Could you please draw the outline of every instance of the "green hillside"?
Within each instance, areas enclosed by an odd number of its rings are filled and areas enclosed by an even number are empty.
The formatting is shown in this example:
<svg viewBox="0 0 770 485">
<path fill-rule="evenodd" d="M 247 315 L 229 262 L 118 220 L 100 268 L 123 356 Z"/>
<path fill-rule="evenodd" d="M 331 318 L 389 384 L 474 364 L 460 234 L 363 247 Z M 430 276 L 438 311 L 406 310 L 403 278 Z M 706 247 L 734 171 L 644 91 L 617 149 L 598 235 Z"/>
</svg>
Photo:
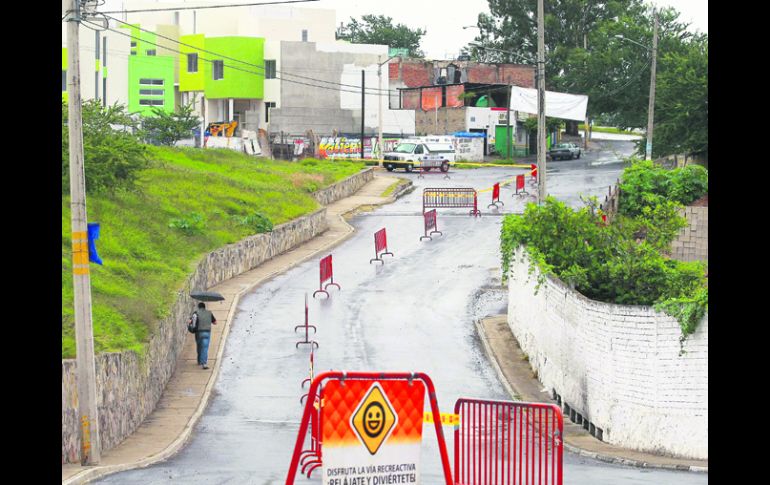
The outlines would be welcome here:
<svg viewBox="0 0 770 485">
<path fill-rule="evenodd" d="M 312 192 L 357 173 L 365 166 L 358 162 L 306 160 L 298 163 L 255 159 L 230 150 L 209 150 L 149 147 L 152 161 L 149 169 L 142 170 L 135 190 L 88 197 L 87 203 L 88 220 L 102 225 L 96 248 L 105 265 L 91 264 L 92 306 L 96 353 L 130 349 L 141 353 L 158 320 L 167 315 L 184 281 L 204 254 L 250 235 L 314 211 L 320 206 L 311 196 Z M 62 196 L 62 358 L 73 358 L 75 354 L 71 243 L 70 198 Z"/>
</svg>

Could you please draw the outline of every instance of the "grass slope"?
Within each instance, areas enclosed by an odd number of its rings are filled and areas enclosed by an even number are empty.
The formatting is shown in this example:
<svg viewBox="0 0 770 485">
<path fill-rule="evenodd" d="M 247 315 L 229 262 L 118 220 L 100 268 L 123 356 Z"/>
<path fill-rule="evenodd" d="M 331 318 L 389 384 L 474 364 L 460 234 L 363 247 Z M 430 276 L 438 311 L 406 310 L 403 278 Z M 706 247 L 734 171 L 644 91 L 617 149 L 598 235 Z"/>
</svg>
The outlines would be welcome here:
<svg viewBox="0 0 770 485">
<path fill-rule="evenodd" d="M 159 319 L 166 316 L 182 284 L 204 254 L 255 233 L 255 213 L 260 213 L 277 225 L 311 212 L 319 207 L 310 193 L 359 172 L 365 165 L 356 162 L 307 160 L 295 163 L 257 159 L 229 150 L 209 150 L 151 147 L 152 167 L 142 172 L 135 190 L 87 197 L 88 221 L 101 223 L 101 233 L 96 245 L 105 266 L 91 264 L 92 308 L 96 352 L 110 352 L 131 349 L 141 354 Z M 62 358 L 73 358 L 75 353 L 71 242 L 70 198 L 62 196 Z"/>
</svg>

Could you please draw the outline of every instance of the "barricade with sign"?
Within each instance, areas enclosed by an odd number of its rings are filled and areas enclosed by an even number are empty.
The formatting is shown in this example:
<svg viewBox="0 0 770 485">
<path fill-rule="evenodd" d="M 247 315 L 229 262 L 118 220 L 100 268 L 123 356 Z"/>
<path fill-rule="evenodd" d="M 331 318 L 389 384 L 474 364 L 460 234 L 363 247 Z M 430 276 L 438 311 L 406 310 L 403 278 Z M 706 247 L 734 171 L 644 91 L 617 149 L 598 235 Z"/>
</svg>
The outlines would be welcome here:
<svg viewBox="0 0 770 485">
<path fill-rule="evenodd" d="M 488 204 L 488 208 L 494 207 L 497 208 L 497 203 L 504 205 L 504 201 L 503 203 L 500 199 L 499 201 L 500 195 L 500 185 L 499 183 L 495 183 L 492 190 L 492 203 Z"/>
<path fill-rule="evenodd" d="M 314 299 L 317 293 L 325 293 L 328 297 L 330 296 L 326 288 L 329 286 L 335 286 L 339 289 L 341 289 L 340 285 L 334 282 L 333 277 L 332 255 L 331 254 L 326 257 L 321 259 L 319 264 L 320 268 L 320 285 L 319 290 L 316 290 L 313 294 Z M 330 283 L 327 283 L 324 287 L 324 282 L 330 279 Z"/>
<path fill-rule="evenodd" d="M 563 419 L 559 407 L 551 404 L 530 403 L 459 398 L 455 405 L 455 414 L 459 414 L 459 425 L 455 427 L 454 436 L 455 480 L 456 484 L 500 483 L 522 485 L 562 485 L 563 449 Z"/>
<path fill-rule="evenodd" d="M 538 168 L 536 164 L 530 164 L 531 174 L 531 176 L 535 179 L 533 180 L 537 180 L 538 172 L 537 168 Z"/>
<path fill-rule="evenodd" d="M 382 255 L 387 254 L 394 256 L 393 253 L 388 251 L 387 244 L 387 239 L 386 230 L 387 229 L 383 228 L 374 234 L 375 246 L 375 258 L 370 259 L 370 264 L 374 261 L 379 261 L 384 264 L 384 262 L 381 258 Z M 384 252 L 380 252 L 384 250 Z"/>
<path fill-rule="evenodd" d="M 481 212 L 478 209 L 476 189 L 471 188 L 425 188 L 423 191 L 423 213 L 425 213 L 425 209 L 434 208 L 463 208 L 468 207 L 472 208 L 469 215 L 481 216 Z"/>
<path fill-rule="evenodd" d="M 369 372 L 347 372 L 332 371 L 319 374 L 311 383 L 285 485 L 294 484 L 309 426 L 315 414 L 314 404 L 319 396 L 319 419 L 320 429 L 318 449 L 317 459 L 304 463 L 303 472 L 309 474 L 318 466 L 322 466 L 322 485 L 341 485 L 345 483 L 369 483 L 376 477 L 377 483 L 420 483 L 420 453 L 425 393 L 428 393 L 440 455 L 445 485 L 454 485 L 434 386 L 430 378 L 423 373 Z"/>
<path fill-rule="evenodd" d="M 420 240 L 427 239 L 432 239 L 432 235 L 435 234 L 443 235 L 442 232 L 437 230 L 437 213 L 435 209 L 429 210 L 431 211 L 424 212 L 424 230 L 425 234 L 419 238 Z M 428 233 L 429 229 L 432 232 Z"/>
<path fill-rule="evenodd" d="M 308 304 L 307 293 L 305 293 L 305 316 L 304 325 L 295 326 L 295 334 L 298 329 L 303 328 L 305 329 L 305 340 L 303 341 L 297 342 L 295 347 L 298 348 L 302 344 L 310 344 L 312 349 L 313 345 L 317 348 L 320 345 L 315 341 L 309 340 L 308 332 L 309 328 L 313 328 L 314 334 L 318 332 L 316 326 L 309 324 L 308 313 Z"/>
<path fill-rule="evenodd" d="M 518 195 L 523 195 L 528 194 L 528 193 L 525 188 L 525 177 L 522 173 L 522 175 L 517 175 L 516 178 L 516 184 L 515 193 L 511 195 L 513 196 Z"/>
</svg>

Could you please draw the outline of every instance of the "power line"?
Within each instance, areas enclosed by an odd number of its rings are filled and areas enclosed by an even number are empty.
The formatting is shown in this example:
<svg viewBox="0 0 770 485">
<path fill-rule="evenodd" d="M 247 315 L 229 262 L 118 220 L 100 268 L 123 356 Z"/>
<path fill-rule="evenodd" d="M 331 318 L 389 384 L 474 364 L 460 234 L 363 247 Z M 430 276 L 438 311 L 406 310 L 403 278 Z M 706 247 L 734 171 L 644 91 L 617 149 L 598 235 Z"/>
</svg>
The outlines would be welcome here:
<svg viewBox="0 0 770 485">
<path fill-rule="evenodd" d="M 112 19 L 122 24 L 127 25 L 142 31 L 170 41 L 180 45 L 219 57 L 241 63 L 251 67 L 264 71 L 265 67 L 221 54 L 203 49 L 157 33 L 150 31 L 108 15 L 103 15 L 108 18 Z M 298 78 L 340 86 L 362 89 L 360 85 L 353 85 L 323 80 L 291 73 L 284 71 L 275 70 L 276 74 L 284 74 L 284 76 L 290 76 Z M 378 91 L 384 94 L 390 94 L 394 95 L 398 92 L 387 89 L 369 88 L 367 90 L 369 94 L 376 94 L 375 91 Z M 276 79 L 282 79 L 289 82 L 295 82 L 284 77 Z"/>
<path fill-rule="evenodd" d="M 176 11 L 187 10 L 197 10 L 217 8 L 238 7 L 267 5 L 300 3 L 315 2 L 319 0 L 286 0 L 282 1 L 266 2 L 244 4 L 232 4 L 209 6 L 187 7 L 168 8 L 158 9 L 148 9 L 126 10 L 101 12 L 99 13 L 108 14 L 133 13 L 150 12 Z"/>
</svg>

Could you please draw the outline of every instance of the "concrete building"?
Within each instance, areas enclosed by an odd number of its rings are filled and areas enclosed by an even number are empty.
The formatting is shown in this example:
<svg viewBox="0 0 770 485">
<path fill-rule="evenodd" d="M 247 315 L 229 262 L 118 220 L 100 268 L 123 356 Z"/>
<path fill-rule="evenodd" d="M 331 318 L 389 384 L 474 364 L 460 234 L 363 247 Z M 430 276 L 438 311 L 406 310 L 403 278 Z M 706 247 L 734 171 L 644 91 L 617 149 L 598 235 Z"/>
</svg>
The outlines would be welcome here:
<svg viewBox="0 0 770 485">
<path fill-rule="evenodd" d="M 83 100 L 98 99 L 104 104 L 111 105 L 117 103 L 129 105 L 129 92 L 128 88 L 129 76 L 130 41 L 127 37 L 108 31 L 96 32 L 82 25 L 79 30 L 80 54 L 81 96 Z M 61 79 L 62 99 L 68 101 L 67 84 L 68 80 L 67 23 L 62 21 L 62 75 Z"/>
</svg>

